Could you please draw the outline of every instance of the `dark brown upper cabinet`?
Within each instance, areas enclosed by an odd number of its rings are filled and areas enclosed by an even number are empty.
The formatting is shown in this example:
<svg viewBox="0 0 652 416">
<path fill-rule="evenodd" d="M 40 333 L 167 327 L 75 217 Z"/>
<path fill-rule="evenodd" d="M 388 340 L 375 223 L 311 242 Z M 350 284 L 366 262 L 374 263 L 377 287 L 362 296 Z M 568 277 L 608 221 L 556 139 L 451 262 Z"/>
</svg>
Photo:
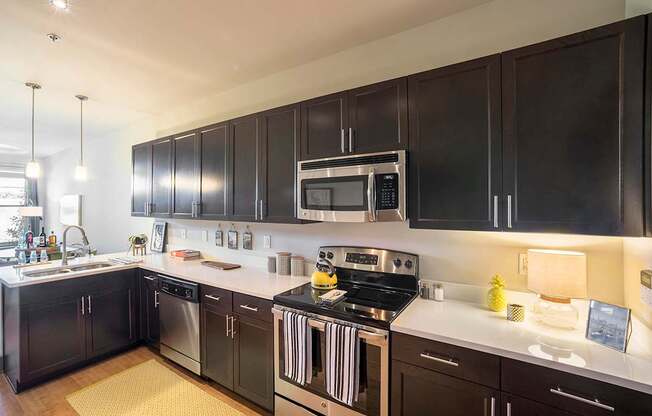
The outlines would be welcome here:
<svg viewBox="0 0 652 416">
<path fill-rule="evenodd" d="M 172 200 L 171 196 L 172 182 L 172 142 L 169 137 L 154 141 L 151 145 L 151 150 L 152 154 L 151 159 L 151 184 L 149 216 L 164 217 L 170 217 L 172 209 Z"/>
<path fill-rule="evenodd" d="M 576 34 L 510 51 L 502 54 L 503 162 L 503 200 L 506 230 L 637 236 L 643 234 L 643 151 L 643 90 L 645 30 L 645 17 L 638 17 Z"/>
<path fill-rule="evenodd" d="M 645 78 L 644 139 L 645 146 L 644 149 L 644 167 L 645 165 L 644 176 L 645 201 L 644 205 L 645 213 L 646 235 L 649 237 L 652 236 L 652 29 L 650 26 L 652 23 L 652 15 L 647 15 L 647 34 L 646 32 L 647 44 L 645 68 L 646 68 Z"/>
<path fill-rule="evenodd" d="M 261 141 L 259 163 L 259 195 L 258 220 L 266 222 L 289 223 L 301 222 L 296 218 L 297 199 L 296 194 L 296 174 L 300 135 L 300 106 L 296 104 L 264 112 L 260 115 L 261 125 Z"/>
<path fill-rule="evenodd" d="M 348 123 L 347 141 L 345 145 L 349 153 L 369 153 L 407 148 L 407 128 L 408 122 L 407 99 L 407 78 L 400 78 L 366 86 L 349 91 L 347 95 L 349 116 Z"/>
<path fill-rule="evenodd" d="M 301 103 L 302 128 L 301 133 L 301 160 L 401 149 L 407 147 L 407 91 L 405 78 L 399 78 L 309 100 Z"/>
<path fill-rule="evenodd" d="M 131 216 L 146 216 L 149 209 L 151 185 L 151 143 L 143 143 L 132 147 L 132 183 Z"/>
<path fill-rule="evenodd" d="M 492 230 L 500 228 L 502 221 L 498 216 L 501 191 L 500 54 L 416 74 L 408 78 L 410 126 L 410 187 L 409 191 L 410 223 L 411 228 L 461 229 L 466 230 Z"/>
<path fill-rule="evenodd" d="M 301 156 L 302 160 L 346 155 L 347 102 L 346 93 L 342 92 L 312 99 L 301 103 L 301 118 L 302 122 L 301 135 Z"/>
<path fill-rule="evenodd" d="M 231 148 L 230 153 L 231 158 L 229 198 L 229 207 L 230 219 L 237 221 L 257 221 L 259 206 L 257 188 L 258 160 L 260 141 L 260 119 L 257 114 L 233 120 L 229 123 Z"/>
<path fill-rule="evenodd" d="M 191 132 L 175 136 L 171 139 L 173 159 L 173 175 L 172 179 L 173 187 L 173 216 L 177 218 L 192 218 L 196 216 L 196 208 L 198 197 L 198 191 L 199 151 L 198 136 L 195 132 Z"/>
<path fill-rule="evenodd" d="M 200 159 L 199 174 L 199 194 L 197 210 L 200 217 L 204 219 L 223 220 L 227 218 L 227 199 L 229 180 L 228 160 L 230 136 L 230 131 L 228 123 L 222 123 L 200 129 L 198 134 Z"/>
</svg>

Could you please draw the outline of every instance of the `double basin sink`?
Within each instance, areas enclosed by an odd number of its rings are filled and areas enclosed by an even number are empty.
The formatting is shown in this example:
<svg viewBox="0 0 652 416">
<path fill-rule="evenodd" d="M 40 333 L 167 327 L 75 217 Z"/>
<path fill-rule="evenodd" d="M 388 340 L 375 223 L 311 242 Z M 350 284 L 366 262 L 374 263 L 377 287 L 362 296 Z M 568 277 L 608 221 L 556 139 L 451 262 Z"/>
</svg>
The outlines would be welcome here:
<svg viewBox="0 0 652 416">
<path fill-rule="evenodd" d="M 98 269 L 115 266 L 116 264 L 109 262 L 95 262 L 97 263 L 92 263 L 73 265 L 30 271 L 23 271 L 23 277 L 28 278 L 34 278 L 51 276 L 61 274 L 85 271 Z"/>
</svg>

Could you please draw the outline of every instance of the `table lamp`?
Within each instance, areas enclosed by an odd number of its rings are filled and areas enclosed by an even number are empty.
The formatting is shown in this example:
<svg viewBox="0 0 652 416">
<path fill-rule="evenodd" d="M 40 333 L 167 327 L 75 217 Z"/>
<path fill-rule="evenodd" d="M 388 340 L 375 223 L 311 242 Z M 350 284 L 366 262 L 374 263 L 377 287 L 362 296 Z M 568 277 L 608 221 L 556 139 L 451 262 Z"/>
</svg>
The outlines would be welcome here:
<svg viewBox="0 0 652 416">
<path fill-rule="evenodd" d="M 586 298 L 587 291 L 586 255 L 580 252 L 536 249 L 528 249 L 528 289 L 539 295 L 539 300 L 534 306 L 534 315 L 541 322 L 547 325 L 559 328 L 572 329 L 576 327 L 579 316 L 578 310 L 571 304 L 571 298 Z"/>
</svg>

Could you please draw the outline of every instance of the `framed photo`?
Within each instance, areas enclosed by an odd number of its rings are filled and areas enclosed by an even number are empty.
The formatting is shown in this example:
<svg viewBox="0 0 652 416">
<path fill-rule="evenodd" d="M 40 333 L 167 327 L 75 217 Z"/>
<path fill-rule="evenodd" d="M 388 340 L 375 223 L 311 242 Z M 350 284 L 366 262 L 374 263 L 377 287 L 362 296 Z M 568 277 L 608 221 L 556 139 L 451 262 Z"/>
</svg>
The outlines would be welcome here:
<svg viewBox="0 0 652 416">
<path fill-rule="evenodd" d="M 238 248 L 238 232 L 235 230 L 229 230 L 228 233 L 228 248 L 231 249 L 237 250 Z"/>
<path fill-rule="evenodd" d="M 164 251 L 166 239 L 166 229 L 167 223 L 162 221 L 155 221 L 153 227 L 152 231 L 151 246 L 151 251 L 160 253 Z"/>
<path fill-rule="evenodd" d="M 590 300 L 588 321 L 586 332 L 586 338 L 590 340 L 610 348 L 612 348 L 625 353 L 631 332 L 631 309 L 594 300 Z"/>
<path fill-rule="evenodd" d="M 217 229 L 215 233 L 215 245 L 221 247 L 223 247 L 223 233 L 221 229 Z"/>
<path fill-rule="evenodd" d="M 253 248 L 253 236 L 251 232 L 247 231 L 243 233 L 243 249 L 248 250 L 252 250 Z"/>
</svg>

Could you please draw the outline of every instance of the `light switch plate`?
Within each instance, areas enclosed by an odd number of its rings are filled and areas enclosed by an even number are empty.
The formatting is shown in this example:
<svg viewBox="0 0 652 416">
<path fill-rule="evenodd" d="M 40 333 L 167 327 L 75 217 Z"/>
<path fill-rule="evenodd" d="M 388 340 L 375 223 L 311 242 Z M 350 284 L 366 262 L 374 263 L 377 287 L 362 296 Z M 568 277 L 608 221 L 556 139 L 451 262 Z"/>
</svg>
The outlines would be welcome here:
<svg viewBox="0 0 652 416">
<path fill-rule="evenodd" d="M 263 238 L 264 248 L 266 249 L 270 249 L 271 247 L 271 236 L 269 235 L 264 235 Z"/>
<path fill-rule="evenodd" d="M 208 231 L 206 230 L 202 230 L 202 241 L 203 241 L 207 242 L 208 240 Z"/>
<path fill-rule="evenodd" d="M 527 253 L 519 253 L 518 262 L 518 274 L 521 275 L 527 275 L 528 273 L 528 258 Z"/>
</svg>

